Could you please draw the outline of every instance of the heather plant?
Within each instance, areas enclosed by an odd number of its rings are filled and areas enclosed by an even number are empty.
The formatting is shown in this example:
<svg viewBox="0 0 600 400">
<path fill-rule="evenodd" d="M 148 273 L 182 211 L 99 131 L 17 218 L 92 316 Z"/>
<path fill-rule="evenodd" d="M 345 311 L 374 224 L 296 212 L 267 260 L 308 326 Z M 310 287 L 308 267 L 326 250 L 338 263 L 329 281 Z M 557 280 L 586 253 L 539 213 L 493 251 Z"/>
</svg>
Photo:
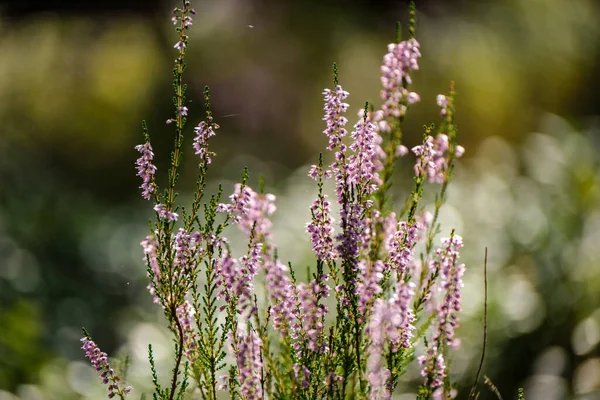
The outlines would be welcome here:
<svg viewBox="0 0 600 400">
<path fill-rule="evenodd" d="M 381 69 L 381 104 L 365 103 L 349 133 L 347 93 L 341 86 L 336 64 L 333 69 L 333 88 L 323 91 L 326 150 L 308 172 L 319 190 L 307 216 L 306 228 L 315 258 L 308 276 L 304 279 L 272 242 L 270 218 L 276 210 L 274 194 L 265 193 L 263 182 L 258 189 L 250 188 L 246 169 L 227 200 L 222 199 L 223 187 L 210 196 L 205 193 L 209 167 L 215 154 L 208 144 L 220 127 L 213 118 L 209 87 L 204 90 L 206 117 L 194 129 L 192 148 L 198 163 L 198 178 L 192 203 L 186 207 L 178 203 L 177 185 L 182 157 L 189 145 L 183 145 L 188 116 L 185 76 L 188 35 L 195 13 L 188 0 L 173 10 L 172 20 L 176 28 L 174 79 L 174 115 L 165 122 L 174 128 L 174 141 L 165 186 L 160 185 L 148 128 L 143 122 L 144 143 L 135 148 L 141 154 L 136 163 L 143 198 L 151 202 L 156 215 L 150 223 L 150 234 L 141 241 L 149 282 L 148 289 L 157 307 L 161 307 L 175 347 L 171 376 L 158 376 L 151 344 L 148 349 L 154 387 L 153 399 L 216 399 L 226 395 L 234 399 L 390 399 L 409 363 L 418 361 L 423 379 L 417 399 L 448 398 L 457 395 L 449 376 L 451 350 L 461 345 L 455 334 L 461 308 L 461 287 L 465 266 L 459 262 L 462 239 L 454 230 L 440 227 L 437 216 L 444 205 L 455 162 L 465 151 L 456 141 L 454 84 L 436 99 L 440 112 L 440 123 L 424 126 L 422 143 L 410 150 L 404 146 L 404 121 L 411 106 L 422 99 L 411 89 L 411 75 L 419 69 L 420 46 L 415 37 L 416 11 L 411 4 L 407 40 L 401 40 L 399 26 L 396 41 L 388 45 Z M 82 340 L 86 354 L 108 387 L 108 397 L 124 398 L 132 392 L 108 364 L 108 359 L 87 333 Z M 414 154 L 414 189 L 400 206 L 391 199 L 390 190 L 396 161 Z M 224 232 L 233 226 L 241 231 L 246 241 L 246 252 L 235 255 Z M 426 211 L 421 201 L 425 189 L 436 191 L 434 209 Z M 265 281 L 265 305 L 254 288 L 257 280 Z M 335 187 L 335 197 L 330 199 L 323 188 L 328 181 Z"/>
</svg>

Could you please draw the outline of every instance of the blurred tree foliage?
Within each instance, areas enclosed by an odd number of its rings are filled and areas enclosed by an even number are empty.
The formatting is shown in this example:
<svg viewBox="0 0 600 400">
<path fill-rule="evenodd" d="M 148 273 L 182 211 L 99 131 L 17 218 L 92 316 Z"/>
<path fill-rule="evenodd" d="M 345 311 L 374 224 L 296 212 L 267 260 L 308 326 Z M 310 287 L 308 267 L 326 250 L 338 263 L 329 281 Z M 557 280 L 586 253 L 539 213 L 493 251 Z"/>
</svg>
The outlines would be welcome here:
<svg viewBox="0 0 600 400">
<path fill-rule="evenodd" d="M 470 384 L 480 345 L 481 283 L 479 269 L 484 245 L 490 248 L 493 277 L 489 351 L 486 372 L 509 399 L 523 383 L 534 389 L 530 398 L 565 398 L 598 389 L 600 382 L 585 377 L 600 373 L 597 344 L 600 339 L 600 284 L 598 243 L 600 236 L 598 132 L 600 64 L 600 6 L 594 1 L 545 0 L 421 2 L 417 34 L 424 56 L 414 84 L 424 102 L 411 110 L 406 135 L 408 147 L 420 140 L 421 124 L 437 121 L 435 95 L 445 90 L 450 79 L 457 81 L 459 141 L 468 149 L 446 217 L 463 227 L 466 242 L 471 306 L 463 328 L 465 356 L 456 360 L 456 370 L 462 386 Z M 44 398 L 88 396 L 96 378 L 79 375 L 79 326 L 86 325 L 108 353 L 132 346 L 132 332 L 157 319 L 147 292 L 139 245 L 149 214 L 136 189 L 133 146 L 141 141 L 140 121 L 147 118 L 160 167 L 166 166 L 172 131 L 163 122 L 172 113 L 170 71 L 173 37 L 169 20 L 170 3 L 162 2 L 15 2 L 0 5 L 0 279 L 0 389 L 27 397 L 25 384 L 37 384 Z M 338 61 L 341 82 L 355 100 L 378 99 L 379 67 L 387 43 L 394 37 L 395 20 L 406 21 L 406 2 L 197 0 L 198 15 L 191 32 L 188 95 L 191 121 L 202 115 L 201 89 L 208 83 L 212 88 L 216 121 L 223 127 L 213 146 L 218 155 L 211 180 L 234 181 L 245 164 L 255 177 L 263 173 L 280 198 L 279 211 L 307 209 L 310 194 L 301 167 L 314 161 L 323 147 L 320 91 L 330 83 L 330 63 Z M 282 229 L 282 253 L 303 235 L 301 223 L 292 234 Z M 541 377 L 553 377 L 554 397 L 536 393 Z M 181 178 L 192 186 L 196 168 L 190 158 Z M 398 172 L 399 194 L 410 178 Z M 558 366 L 549 372 L 541 364 Z"/>
</svg>

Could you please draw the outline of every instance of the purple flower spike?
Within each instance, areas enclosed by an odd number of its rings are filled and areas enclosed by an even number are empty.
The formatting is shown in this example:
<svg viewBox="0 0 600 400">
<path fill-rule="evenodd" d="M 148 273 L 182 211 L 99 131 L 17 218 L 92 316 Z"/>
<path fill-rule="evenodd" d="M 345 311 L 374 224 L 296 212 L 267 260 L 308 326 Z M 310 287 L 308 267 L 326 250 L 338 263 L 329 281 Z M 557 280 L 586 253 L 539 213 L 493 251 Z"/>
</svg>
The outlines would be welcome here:
<svg viewBox="0 0 600 400">
<path fill-rule="evenodd" d="M 437 250 L 439 257 L 439 268 L 442 279 L 439 290 L 445 293 L 443 300 L 438 310 L 438 317 L 439 327 L 438 332 L 434 339 L 435 342 L 445 339 L 450 346 L 457 347 L 460 345 L 460 341 L 454 338 L 454 332 L 458 325 L 458 314 L 461 309 L 461 297 L 460 290 L 463 286 L 462 277 L 465 270 L 464 264 L 456 264 L 459 257 L 459 250 L 463 245 L 462 239 L 459 235 L 454 235 L 449 238 L 442 239 L 442 248 Z"/>
<path fill-rule="evenodd" d="M 324 110 L 326 115 L 322 119 L 326 121 L 327 127 L 323 132 L 329 139 L 329 145 L 327 148 L 332 151 L 337 145 L 341 143 L 341 138 L 345 136 L 348 133 L 344 127 L 348 121 L 348 120 L 340 114 L 346 112 L 349 106 L 348 104 L 343 102 L 349 95 L 349 92 L 344 91 L 340 85 L 337 85 L 333 90 L 325 89 L 323 93 L 325 102 Z"/>
<path fill-rule="evenodd" d="M 102 379 L 102 383 L 108 385 L 108 392 L 109 390 L 108 398 L 112 398 L 117 395 L 121 397 L 124 397 L 130 393 L 132 389 L 130 386 L 123 388 L 119 386 L 120 378 L 115 374 L 113 369 L 109 366 L 107 354 L 101 351 L 98 347 L 91 339 L 86 336 L 81 339 L 82 344 L 83 342 L 82 348 L 85 352 L 86 357 L 89 359 L 96 372 L 100 373 L 100 378 Z"/>
<path fill-rule="evenodd" d="M 186 300 L 182 305 L 177 308 L 177 318 L 182 329 L 183 333 L 183 340 L 185 347 L 186 356 L 187 356 L 191 364 L 194 364 L 196 347 L 196 333 L 194 328 L 195 324 L 195 311 L 193 306 Z"/>
<path fill-rule="evenodd" d="M 140 187 L 142 190 L 142 197 L 147 200 L 150 200 L 151 196 L 156 190 L 156 185 L 154 182 L 154 177 L 157 167 L 152 162 L 154 155 L 152 148 L 149 142 L 144 143 L 146 144 L 136 146 L 135 149 L 142 154 L 141 155 L 136 162 L 138 172 L 137 175 L 142 178 L 143 182 Z"/>
<path fill-rule="evenodd" d="M 263 398 L 261 382 L 261 370 L 263 366 L 261 359 L 261 354 L 262 342 L 259 336 L 253 331 L 246 333 L 238 332 L 236 341 L 239 347 L 236 356 L 237 365 L 239 373 L 240 390 L 244 398 L 248 400 L 258 400 Z"/>
<path fill-rule="evenodd" d="M 448 169 L 448 158 L 449 140 L 447 135 L 443 134 L 439 134 L 435 139 L 431 136 L 428 136 L 423 144 L 415 147 L 412 150 L 418 158 L 414 168 L 416 176 L 426 176 L 430 182 L 443 183 L 446 178 L 446 173 Z M 460 157 L 464 152 L 463 146 L 456 146 L 455 152 L 455 156 Z"/>
<path fill-rule="evenodd" d="M 273 306 L 270 311 L 274 327 L 280 334 L 282 338 L 286 337 L 290 332 L 290 328 L 293 328 L 291 321 L 296 318 L 296 311 L 295 306 L 297 302 L 291 278 L 287 275 L 288 267 L 283 264 L 278 260 L 273 261 L 272 259 L 268 258 L 264 265 L 266 274 L 266 286 L 269 297 Z M 291 332 L 291 337 L 295 336 L 294 332 Z"/>
<path fill-rule="evenodd" d="M 362 191 L 361 196 L 366 197 L 378 189 L 376 183 L 380 182 L 377 172 L 378 166 L 373 162 L 379 158 L 376 149 L 376 140 L 378 136 L 376 132 L 377 128 L 375 124 L 361 117 L 358 122 L 354 126 L 354 131 L 350 134 L 354 142 L 350 145 L 350 149 L 354 152 L 348 159 L 347 171 L 349 184 L 360 185 Z"/>
<path fill-rule="evenodd" d="M 381 82 L 383 86 L 381 93 L 381 97 L 384 102 L 382 109 L 386 117 L 402 117 L 406 112 L 406 104 L 413 104 L 421 100 L 417 93 L 407 91 L 404 85 L 413 83 L 410 75 L 413 70 L 418 70 L 418 59 L 421 55 L 419 48 L 419 43 L 414 39 L 410 39 L 401 43 L 388 45 L 388 53 L 384 56 L 383 63 L 381 67 Z"/>
<path fill-rule="evenodd" d="M 179 215 L 178 214 L 167 209 L 166 208 L 163 204 L 157 204 L 154 208 L 158 215 L 159 219 L 166 220 L 169 222 L 172 222 L 177 221 Z"/>
<path fill-rule="evenodd" d="M 195 154 L 199 155 L 201 160 L 206 159 L 206 164 L 211 164 L 212 161 L 211 156 L 214 156 L 214 153 L 208 151 L 208 138 L 215 136 L 215 130 L 220 127 L 215 123 L 208 123 L 202 120 L 194 130 L 196 134 L 194 140 L 193 147 L 196 151 Z"/>
<path fill-rule="evenodd" d="M 311 237 L 312 244 L 312 248 L 318 258 L 324 261 L 330 261 L 335 259 L 336 255 L 334 251 L 334 244 L 333 237 L 334 231 L 333 224 L 334 220 L 331 214 L 331 205 L 326 196 L 321 194 L 313 203 L 311 207 L 311 212 L 313 216 L 312 221 L 306 224 L 307 230 Z"/>
</svg>

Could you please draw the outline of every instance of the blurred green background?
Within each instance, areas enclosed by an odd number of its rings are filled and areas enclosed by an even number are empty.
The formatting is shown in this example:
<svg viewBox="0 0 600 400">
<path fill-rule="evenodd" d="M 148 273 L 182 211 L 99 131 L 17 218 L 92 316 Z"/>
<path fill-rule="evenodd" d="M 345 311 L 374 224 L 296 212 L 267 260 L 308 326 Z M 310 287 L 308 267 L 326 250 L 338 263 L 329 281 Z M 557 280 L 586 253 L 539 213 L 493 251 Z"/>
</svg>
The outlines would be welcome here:
<svg viewBox="0 0 600 400">
<path fill-rule="evenodd" d="M 141 120 L 147 118 L 160 170 L 167 164 L 173 134 L 164 121 L 172 115 L 171 72 L 176 36 L 169 19 L 176 2 L 93 1 L 0 2 L 0 390 L 0 400 L 103 399 L 107 393 L 80 351 L 80 326 L 86 326 L 104 351 L 119 358 L 131 357 L 129 379 L 138 394 L 149 387 L 146 345 L 154 342 L 160 371 L 169 371 L 170 346 L 160 310 L 150 301 L 139 242 L 145 236 L 152 207 L 138 196 L 134 146 L 142 141 Z M 418 1 L 417 34 L 423 53 L 413 86 L 423 100 L 410 110 L 405 136 L 409 148 L 421 140 L 423 124 L 439 121 L 435 95 L 447 91 L 449 80 L 456 80 L 459 141 L 467 150 L 457 170 L 442 217 L 445 234 L 453 226 L 465 239 L 463 259 L 467 266 L 461 336 L 463 345 L 452 361 L 454 378 L 462 385 L 462 398 L 473 380 L 481 349 L 483 296 L 482 271 L 484 248 L 489 248 L 490 297 L 488 350 L 484 370 L 508 400 L 516 397 L 517 387 L 524 386 L 528 399 L 600 399 L 600 5 L 593 0 L 422 1 Z M 395 36 L 395 20 L 407 21 L 406 1 L 337 1 L 193 0 L 198 15 L 191 31 L 187 76 L 190 117 L 187 136 L 203 115 L 202 88 L 211 85 L 215 118 L 222 127 L 211 144 L 218 155 L 211 170 L 211 187 L 222 181 L 227 194 L 244 166 L 250 167 L 252 183 L 264 174 L 268 190 L 278 195 L 274 239 L 282 257 L 306 266 L 312 253 L 304 227 L 316 189 L 305 173 L 324 148 L 321 89 L 331 86 L 331 63 L 338 62 L 341 83 L 350 93 L 350 123 L 365 100 L 379 101 L 379 67 L 387 45 Z M 190 149 L 182 173 L 182 200 L 190 196 L 197 170 Z M 419 375 L 416 366 L 407 373 L 396 399 L 414 399 Z M 398 205 L 410 186 L 411 165 L 406 160 L 396 175 Z M 481 399 L 494 398 L 483 387 Z"/>
</svg>

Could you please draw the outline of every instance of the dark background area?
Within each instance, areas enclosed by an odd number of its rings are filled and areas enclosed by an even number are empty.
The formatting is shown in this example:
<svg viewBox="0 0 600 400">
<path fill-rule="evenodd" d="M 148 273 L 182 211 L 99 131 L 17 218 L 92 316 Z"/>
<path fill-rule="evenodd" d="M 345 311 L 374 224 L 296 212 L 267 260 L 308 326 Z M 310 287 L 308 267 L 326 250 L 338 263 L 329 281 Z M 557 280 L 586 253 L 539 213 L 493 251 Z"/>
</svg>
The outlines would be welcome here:
<svg viewBox="0 0 600 400">
<path fill-rule="evenodd" d="M 169 345 L 159 313 L 147 293 L 140 245 L 152 207 L 140 199 L 134 165 L 137 154 L 133 148 L 142 141 L 141 119 L 147 119 L 160 171 L 167 163 L 173 133 L 164 121 L 172 115 L 171 73 L 175 33 L 169 20 L 173 3 L 161 1 L 132 2 L 6 1 L 0 3 L 0 304 L 0 399 L 90 399 L 103 397 L 103 389 L 79 349 L 80 326 L 86 326 L 104 350 L 115 356 L 132 355 L 131 381 L 140 389 L 150 384 L 144 348 L 149 341 Z M 457 82 L 459 142 L 466 148 L 442 219 L 446 228 L 455 227 L 465 239 L 465 311 L 460 332 L 464 345 L 453 361 L 455 377 L 463 388 L 472 382 L 481 348 L 482 283 L 481 268 L 484 246 L 490 251 L 490 312 L 488 354 L 484 369 L 507 399 L 516 398 L 517 387 L 525 386 L 528 399 L 600 399 L 600 261 L 599 147 L 600 129 L 600 7 L 596 1 L 419 1 L 417 33 L 423 55 L 412 86 L 423 100 L 410 111 L 405 136 L 409 147 L 420 141 L 422 125 L 438 121 L 435 95 L 446 91 L 451 78 Z M 407 1 L 283 1 L 217 0 L 192 2 L 198 13 L 191 31 L 187 76 L 190 117 L 187 146 L 191 149 L 192 126 L 203 117 L 202 89 L 211 86 L 215 119 L 222 126 L 212 145 L 217 153 L 210 182 L 224 181 L 226 194 L 246 164 L 255 183 L 261 173 L 279 200 L 274 233 L 282 254 L 295 262 L 308 263 L 311 248 L 302 229 L 315 188 L 305 173 L 326 145 L 322 132 L 322 89 L 331 86 L 331 63 L 338 62 L 341 83 L 351 94 L 350 122 L 365 100 L 379 101 L 379 67 L 387 45 L 395 36 L 395 21 L 407 22 Z M 190 150 L 181 178 L 183 198 L 193 189 L 196 169 Z M 397 173 L 397 199 L 409 187 L 411 166 L 406 161 Z M 414 393 L 419 378 L 417 370 L 410 370 L 398 395 Z M 168 352 L 159 348 L 157 362 L 168 370 Z M 484 390 L 481 398 L 494 398 Z"/>
</svg>

